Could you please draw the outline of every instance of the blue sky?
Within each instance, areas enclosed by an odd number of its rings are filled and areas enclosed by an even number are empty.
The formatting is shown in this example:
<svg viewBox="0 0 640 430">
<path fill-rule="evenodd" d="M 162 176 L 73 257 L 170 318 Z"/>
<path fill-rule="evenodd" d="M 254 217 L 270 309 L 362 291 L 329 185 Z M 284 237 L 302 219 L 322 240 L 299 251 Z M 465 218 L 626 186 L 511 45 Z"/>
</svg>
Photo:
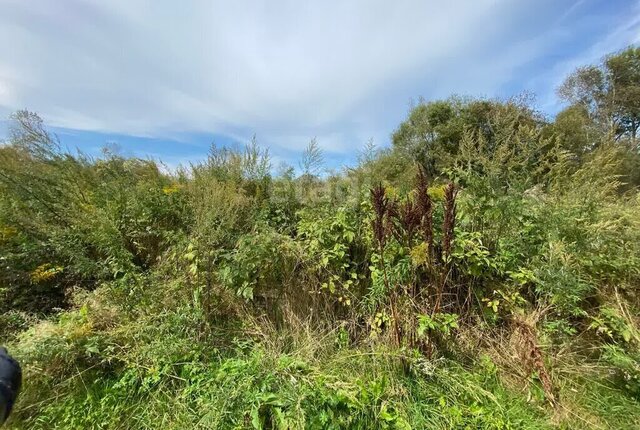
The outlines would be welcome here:
<svg viewBox="0 0 640 430">
<path fill-rule="evenodd" d="M 239 0 L 231 2 L 196 0 L 179 2 L 156 0 L 0 0 L 0 117 L 4 118 L 17 109 L 25 108 L 39 113 L 58 135 L 63 145 L 96 155 L 103 145 L 116 143 L 124 154 L 159 159 L 172 166 L 204 158 L 211 143 L 238 146 L 256 134 L 259 144 L 269 148 L 275 166 L 284 161 L 295 166 L 302 150 L 314 136 L 324 150 L 328 168 L 352 164 L 360 148 L 371 138 L 378 147 L 388 145 L 391 132 L 407 114 L 411 100 L 443 98 L 453 94 L 503 98 L 526 91 L 536 95 L 536 105 L 551 117 L 561 108 L 553 92 L 564 77 L 577 66 L 598 61 L 603 55 L 640 41 L 640 0 L 485 0 L 453 1 L 396 0 L 330 0 L 310 2 L 287 0 Z M 0 136 L 6 132 L 6 121 L 0 125 Z"/>
</svg>

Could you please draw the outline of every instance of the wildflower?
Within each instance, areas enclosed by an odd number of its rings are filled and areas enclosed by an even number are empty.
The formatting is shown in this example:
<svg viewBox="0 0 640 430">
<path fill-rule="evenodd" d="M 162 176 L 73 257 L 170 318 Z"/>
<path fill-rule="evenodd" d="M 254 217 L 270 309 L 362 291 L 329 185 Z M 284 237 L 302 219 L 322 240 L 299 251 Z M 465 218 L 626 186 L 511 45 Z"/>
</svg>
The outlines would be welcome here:
<svg viewBox="0 0 640 430">
<path fill-rule="evenodd" d="M 173 185 L 165 186 L 164 186 L 162 190 L 164 194 L 169 195 L 179 192 L 181 190 L 182 186 L 181 184 L 171 184 Z"/>
<path fill-rule="evenodd" d="M 63 267 L 59 266 L 53 266 L 49 263 L 46 263 L 39 266 L 30 274 L 31 280 L 33 283 L 37 283 L 47 281 L 55 277 L 55 276 L 63 271 Z"/>
</svg>

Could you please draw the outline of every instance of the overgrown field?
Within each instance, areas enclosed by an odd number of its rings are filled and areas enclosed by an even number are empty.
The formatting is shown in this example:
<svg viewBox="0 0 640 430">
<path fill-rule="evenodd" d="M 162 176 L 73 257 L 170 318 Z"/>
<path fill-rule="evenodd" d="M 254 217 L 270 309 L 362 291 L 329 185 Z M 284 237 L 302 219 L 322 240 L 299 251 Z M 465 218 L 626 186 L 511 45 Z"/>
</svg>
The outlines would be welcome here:
<svg viewBox="0 0 640 430">
<path fill-rule="evenodd" d="M 542 116 L 527 99 L 495 100 L 454 98 L 416 105 L 393 135 L 392 148 L 365 148 L 358 165 L 338 172 L 323 170 L 320 147 L 312 141 L 296 169 L 271 165 L 268 154 L 254 142 L 243 149 L 213 147 L 206 161 L 171 171 L 153 161 L 129 158 L 107 151 L 99 159 L 66 151 L 34 113 L 19 111 L 13 117 L 12 135 L 0 149 L 0 339 L 24 366 L 24 388 L 8 427 L 25 429 L 640 429 L 640 193 L 640 140 L 640 49 L 631 48 L 572 74 L 558 92 L 569 104 L 553 121 Z"/>
</svg>

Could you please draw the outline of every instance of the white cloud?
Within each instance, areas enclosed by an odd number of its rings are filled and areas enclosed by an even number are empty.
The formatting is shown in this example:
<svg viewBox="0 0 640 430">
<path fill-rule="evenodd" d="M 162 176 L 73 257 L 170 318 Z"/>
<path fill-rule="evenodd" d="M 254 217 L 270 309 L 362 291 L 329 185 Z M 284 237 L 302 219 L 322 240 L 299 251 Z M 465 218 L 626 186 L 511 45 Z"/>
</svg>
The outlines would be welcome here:
<svg viewBox="0 0 640 430">
<path fill-rule="evenodd" d="M 24 107 L 39 112 L 52 125 L 77 129 L 162 137 L 182 132 L 206 132 L 246 138 L 254 133 L 266 144 L 300 151 L 314 135 L 328 152 L 350 152 L 371 137 L 383 144 L 393 126 L 403 116 L 410 96 L 445 96 L 453 92 L 492 95 L 522 65 L 543 53 L 546 46 L 555 42 L 549 16 L 578 9 L 572 2 L 485 0 L 452 1 L 376 0 L 302 2 L 282 0 L 193 1 L 71 0 L 0 0 L 0 114 Z"/>
</svg>

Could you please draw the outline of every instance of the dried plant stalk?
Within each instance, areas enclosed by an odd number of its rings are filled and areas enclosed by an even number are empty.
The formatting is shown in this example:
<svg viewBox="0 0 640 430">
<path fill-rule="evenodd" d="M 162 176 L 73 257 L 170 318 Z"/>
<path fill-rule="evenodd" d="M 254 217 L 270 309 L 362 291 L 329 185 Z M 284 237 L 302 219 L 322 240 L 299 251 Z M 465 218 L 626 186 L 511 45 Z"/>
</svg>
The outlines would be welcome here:
<svg viewBox="0 0 640 430">
<path fill-rule="evenodd" d="M 537 373 L 542 385 L 543 390 L 548 401 L 555 407 L 557 402 L 550 376 L 545 365 L 542 352 L 538 345 L 534 328 L 522 321 L 513 321 L 520 332 L 524 342 L 524 347 L 521 353 L 523 361 L 529 369 L 529 373 L 534 369 Z"/>
</svg>

